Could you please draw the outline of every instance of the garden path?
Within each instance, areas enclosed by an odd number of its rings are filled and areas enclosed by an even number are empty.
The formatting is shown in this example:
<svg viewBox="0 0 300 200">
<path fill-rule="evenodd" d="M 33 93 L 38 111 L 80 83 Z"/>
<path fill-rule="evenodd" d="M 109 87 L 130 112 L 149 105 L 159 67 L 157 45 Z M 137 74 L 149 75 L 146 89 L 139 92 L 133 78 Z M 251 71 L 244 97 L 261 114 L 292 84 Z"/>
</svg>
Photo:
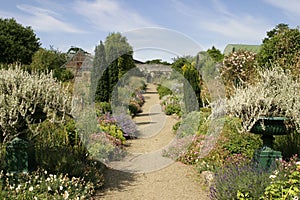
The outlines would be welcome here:
<svg viewBox="0 0 300 200">
<path fill-rule="evenodd" d="M 178 121 L 173 117 L 167 116 L 163 113 L 159 104 L 159 98 L 156 90 L 156 86 L 148 83 L 146 92 L 144 95 L 146 101 L 143 107 L 143 112 L 135 117 L 134 119 L 138 127 L 138 138 L 127 142 L 129 143 L 128 151 L 132 154 L 124 160 L 126 161 L 111 163 L 110 167 L 104 172 L 105 180 L 104 189 L 97 194 L 96 199 L 117 200 L 154 200 L 158 199 L 163 200 L 175 200 L 188 199 L 203 200 L 208 199 L 207 192 L 204 188 L 198 173 L 190 166 L 178 162 L 174 162 L 167 158 L 161 156 L 162 149 L 171 143 L 174 138 L 172 127 Z"/>
</svg>

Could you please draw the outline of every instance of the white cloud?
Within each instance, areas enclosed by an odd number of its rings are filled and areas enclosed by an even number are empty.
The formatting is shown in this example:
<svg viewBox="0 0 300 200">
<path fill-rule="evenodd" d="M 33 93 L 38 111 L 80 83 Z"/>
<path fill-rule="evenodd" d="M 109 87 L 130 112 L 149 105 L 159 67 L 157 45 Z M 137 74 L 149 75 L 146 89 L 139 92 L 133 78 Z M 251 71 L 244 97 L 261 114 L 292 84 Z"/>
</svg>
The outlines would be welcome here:
<svg viewBox="0 0 300 200">
<path fill-rule="evenodd" d="M 77 33 L 82 33 L 83 31 L 59 19 L 57 19 L 61 17 L 61 15 L 51 10 L 37 7 L 28 5 L 21 4 L 23 5 L 17 5 L 17 8 L 30 15 L 18 15 L 17 20 L 25 24 L 29 25 L 35 30 L 49 32 L 56 32 Z"/>
<path fill-rule="evenodd" d="M 100 30 L 112 32 L 113 31 L 127 31 L 131 29 L 139 28 L 149 26 L 154 26 L 154 24 L 146 19 L 145 19 L 138 13 L 123 6 L 115 1 L 105 0 L 85 1 L 81 0 L 77 0 L 74 4 L 73 8 L 78 14 L 83 16 L 87 19 L 89 23 L 93 24 L 95 27 L 100 29 Z"/>
<path fill-rule="evenodd" d="M 282 0 L 263 0 L 267 3 L 282 10 L 286 15 L 291 17 L 292 14 L 292 17 L 300 17 L 300 1 L 298 0 L 288 0 L 290 1 Z"/>
<path fill-rule="evenodd" d="M 185 15 L 189 18 L 186 21 L 191 24 L 192 27 L 196 29 L 202 34 L 209 34 L 211 39 L 213 37 L 219 40 L 221 36 L 223 41 L 243 41 L 246 43 L 255 43 L 260 41 L 265 35 L 265 31 L 270 28 L 269 24 L 266 20 L 261 17 L 255 16 L 249 13 L 242 12 L 237 11 L 233 11 L 222 2 L 218 0 L 208 1 L 204 4 L 193 4 L 191 7 L 190 5 L 181 3 L 179 0 L 176 0 L 177 4 L 177 10 L 179 11 L 183 5 L 184 9 L 184 13 L 190 13 Z M 189 17 L 190 14 L 193 17 Z"/>
<path fill-rule="evenodd" d="M 20 5 L 16 5 L 16 7 L 20 10 L 27 14 L 23 14 L 19 12 L 13 12 L 1 11 L 0 9 L 0 16 L 4 18 L 14 18 L 20 23 L 27 26 L 31 26 L 34 30 L 44 32 L 55 32 L 76 33 L 83 33 L 83 31 L 59 19 L 61 15 L 49 9 L 46 9 L 29 5 L 22 4 Z"/>
<path fill-rule="evenodd" d="M 206 20 L 199 23 L 208 30 L 218 33 L 226 37 L 238 40 L 243 40 L 254 41 L 258 39 L 263 38 L 265 34 L 265 30 L 269 27 L 267 25 L 251 16 L 242 16 L 244 17 L 236 18 L 225 18 L 225 17 L 221 20 L 211 21 L 213 20 Z"/>
</svg>

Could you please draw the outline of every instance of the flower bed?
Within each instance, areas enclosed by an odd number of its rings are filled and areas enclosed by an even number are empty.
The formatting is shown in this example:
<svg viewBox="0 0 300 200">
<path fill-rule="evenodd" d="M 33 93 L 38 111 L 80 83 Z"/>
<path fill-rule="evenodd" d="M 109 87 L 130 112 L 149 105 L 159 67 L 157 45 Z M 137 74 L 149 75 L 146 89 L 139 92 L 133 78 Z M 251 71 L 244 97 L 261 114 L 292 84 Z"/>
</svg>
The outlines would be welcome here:
<svg viewBox="0 0 300 200">
<path fill-rule="evenodd" d="M 95 191 L 93 183 L 87 182 L 80 178 L 72 177 L 71 178 L 66 175 L 61 174 L 59 175 L 48 174 L 48 172 L 43 170 L 39 170 L 32 173 L 22 173 L 18 174 L 8 173 L 4 174 L 2 171 L 0 174 L 0 186 L 1 184 L 0 197 L 2 199 L 7 199 L 9 196 L 9 199 L 54 199 L 87 199 L 91 198 Z"/>
</svg>

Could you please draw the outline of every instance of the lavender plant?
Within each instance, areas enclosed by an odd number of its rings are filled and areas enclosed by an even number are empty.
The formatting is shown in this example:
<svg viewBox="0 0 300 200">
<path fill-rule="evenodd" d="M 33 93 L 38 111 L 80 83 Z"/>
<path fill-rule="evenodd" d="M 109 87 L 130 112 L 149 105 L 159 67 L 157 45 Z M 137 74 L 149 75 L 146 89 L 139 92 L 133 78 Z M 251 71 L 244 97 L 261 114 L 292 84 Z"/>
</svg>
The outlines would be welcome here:
<svg viewBox="0 0 300 200">
<path fill-rule="evenodd" d="M 117 124 L 121 129 L 123 133 L 123 136 L 128 137 L 133 137 L 137 136 L 135 134 L 137 130 L 136 124 L 135 123 L 130 116 L 124 114 L 120 114 L 122 115 L 114 116 L 114 117 L 117 123 Z"/>
</svg>

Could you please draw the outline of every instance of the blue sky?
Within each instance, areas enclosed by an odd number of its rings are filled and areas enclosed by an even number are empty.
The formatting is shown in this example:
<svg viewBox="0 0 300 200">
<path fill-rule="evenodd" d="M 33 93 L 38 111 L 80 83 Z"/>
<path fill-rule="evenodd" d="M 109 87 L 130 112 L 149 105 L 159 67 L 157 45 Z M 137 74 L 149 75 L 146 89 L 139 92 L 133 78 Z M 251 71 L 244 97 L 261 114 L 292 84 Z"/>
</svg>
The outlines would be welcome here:
<svg viewBox="0 0 300 200">
<path fill-rule="evenodd" d="M 150 1 L 144 0 L 69 0 L 6 0 L 0 2 L 0 18 L 13 18 L 25 26 L 31 26 L 44 47 L 49 48 L 51 44 L 55 49 L 66 51 L 72 46 L 79 46 L 92 54 L 95 46 L 111 32 L 120 32 L 127 37 L 129 42 L 134 48 L 136 58 L 143 60 L 158 58 L 169 61 L 171 57 L 186 55 L 210 48 L 214 45 L 222 51 L 228 43 L 261 44 L 262 39 L 266 36 L 266 32 L 280 23 L 289 24 L 293 29 L 300 24 L 300 0 L 255 0 L 249 1 L 227 0 L 154 0 Z"/>
</svg>

